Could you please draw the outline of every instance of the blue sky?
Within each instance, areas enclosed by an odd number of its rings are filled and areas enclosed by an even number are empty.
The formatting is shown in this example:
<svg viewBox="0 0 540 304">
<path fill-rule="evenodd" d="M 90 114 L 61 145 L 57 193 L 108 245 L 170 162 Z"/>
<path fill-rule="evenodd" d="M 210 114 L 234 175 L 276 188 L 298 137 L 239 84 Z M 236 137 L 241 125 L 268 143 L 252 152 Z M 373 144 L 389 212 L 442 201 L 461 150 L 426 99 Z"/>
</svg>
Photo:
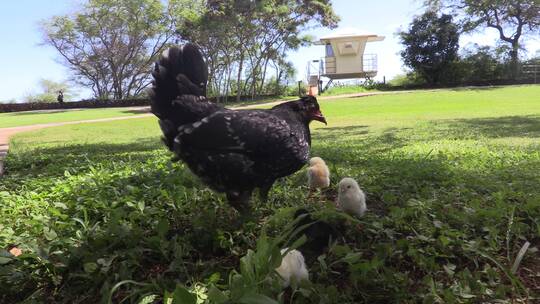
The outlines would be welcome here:
<svg viewBox="0 0 540 304">
<path fill-rule="evenodd" d="M 79 0 L 56 0 L 52 1 L 34 0 L 23 0 L 13 1 L 5 0 L 0 2 L 0 41 L 2 41 L 0 49 L 0 101 L 5 101 L 13 99 L 20 100 L 25 94 L 39 92 L 38 82 L 42 78 L 58 81 L 67 80 L 70 73 L 58 62 L 58 56 L 52 48 L 40 45 L 42 38 L 39 29 L 39 22 L 51 16 L 73 12 L 78 6 Z M 386 36 L 385 41 L 369 43 L 365 53 L 378 53 L 379 79 L 384 75 L 388 80 L 403 71 L 398 53 L 401 47 L 395 34 L 400 28 L 406 28 L 413 16 L 421 13 L 421 0 L 388 0 L 380 1 L 354 0 L 333 0 L 334 8 L 342 20 L 338 29 L 351 28 L 367 31 Z M 298 78 L 304 78 L 306 62 L 311 59 L 317 59 L 323 55 L 324 51 L 321 46 L 312 46 L 289 53 L 289 59 L 294 62 L 298 72 Z M 473 35 L 463 36 L 459 44 L 464 45 L 473 42 L 483 44 L 494 45 L 497 39 L 497 33 L 493 30 L 484 30 Z M 527 49 L 532 53 L 540 48 L 540 37 L 524 39 Z M 315 37 L 329 34 L 332 30 L 316 29 L 308 32 Z M 87 89 L 79 88 L 79 98 L 90 97 Z"/>
<path fill-rule="evenodd" d="M 40 46 L 42 36 L 38 26 L 40 21 L 51 16 L 73 11 L 76 6 L 77 1 L 56 0 L 52 1 L 32 0 L 25 0 L 11 1 L 0 1 L 0 39 L 1 43 L 0 52 L 0 100 L 19 99 L 28 93 L 38 91 L 38 79 L 45 78 L 58 81 L 68 79 L 67 71 L 63 66 L 56 62 L 57 55 L 53 49 L 49 47 Z"/>
</svg>

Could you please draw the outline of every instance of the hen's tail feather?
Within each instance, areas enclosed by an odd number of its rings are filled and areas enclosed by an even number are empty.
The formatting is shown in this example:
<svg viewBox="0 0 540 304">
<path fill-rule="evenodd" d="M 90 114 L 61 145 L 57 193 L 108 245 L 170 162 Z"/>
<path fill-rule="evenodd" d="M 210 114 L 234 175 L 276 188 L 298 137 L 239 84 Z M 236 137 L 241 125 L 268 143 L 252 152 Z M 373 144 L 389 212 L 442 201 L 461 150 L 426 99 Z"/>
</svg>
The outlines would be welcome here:
<svg viewBox="0 0 540 304">
<path fill-rule="evenodd" d="M 152 112 L 161 119 L 169 119 L 174 114 L 172 102 L 179 96 L 186 95 L 205 96 L 207 77 L 208 77 L 207 68 L 202 56 L 197 47 L 193 44 L 188 44 L 179 47 L 174 46 L 164 51 L 155 65 L 154 71 L 152 73 L 154 80 L 151 92 L 152 107 Z"/>
<path fill-rule="evenodd" d="M 154 71 L 152 73 L 154 79 L 152 88 L 149 93 L 151 101 L 151 111 L 160 119 L 159 123 L 164 136 L 163 141 L 171 150 L 173 149 L 174 139 L 178 133 L 178 127 L 185 124 L 195 122 L 212 113 L 221 107 L 207 101 L 205 97 L 206 91 L 206 84 L 208 76 L 207 67 L 199 50 L 194 44 L 187 44 L 183 46 L 174 46 L 164 51 L 155 65 Z"/>
</svg>

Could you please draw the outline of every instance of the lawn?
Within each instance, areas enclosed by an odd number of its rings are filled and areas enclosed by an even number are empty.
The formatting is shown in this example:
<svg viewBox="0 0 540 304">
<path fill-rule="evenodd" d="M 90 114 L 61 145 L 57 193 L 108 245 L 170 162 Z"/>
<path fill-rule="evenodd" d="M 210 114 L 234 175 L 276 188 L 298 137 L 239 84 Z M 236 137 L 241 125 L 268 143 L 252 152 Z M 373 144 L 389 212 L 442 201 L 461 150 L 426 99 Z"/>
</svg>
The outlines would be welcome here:
<svg viewBox="0 0 540 304">
<path fill-rule="evenodd" d="M 476 90 L 446 90 L 323 101 L 321 107 L 329 122 L 328 126 L 314 123 L 312 154 L 323 157 L 330 166 L 333 189 L 342 177 L 353 176 L 367 193 L 369 213 L 358 221 L 335 211 L 329 201 L 332 190 L 308 199 L 304 171 L 277 182 L 266 204 L 254 198 L 252 217 L 239 227 L 236 212 L 225 203 L 224 197 L 207 189 L 180 163 L 173 163 L 159 140 L 159 130 L 155 118 L 58 127 L 18 135 L 12 140 L 7 162 L 7 176 L 0 180 L 0 248 L 19 247 L 24 253 L 16 258 L 5 252 L 0 253 L 0 303 L 14 303 L 26 300 L 37 302 L 88 303 L 107 302 L 156 303 L 173 292 L 179 303 L 194 303 L 187 291 L 197 295 L 199 304 L 212 299 L 217 303 L 274 303 L 263 295 L 283 303 L 508 303 L 528 298 L 532 303 L 540 299 L 540 118 L 540 86 L 519 86 Z M 290 235 L 289 224 L 295 209 L 306 206 L 314 215 L 342 227 L 342 236 L 321 256 L 306 256 L 311 281 L 296 292 L 281 292 L 273 269 L 279 248 L 292 245 L 281 240 Z M 519 251 L 526 241 L 532 243 L 515 273 L 511 271 Z"/>
<path fill-rule="evenodd" d="M 0 113 L 0 128 L 12 127 L 60 122 L 64 122 L 84 120 L 88 120 L 106 118 L 125 116 L 141 114 L 141 111 L 128 108 L 108 108 L 104 109 L 85 109 L 63 110 L 56 110 L 52 112 L 34 111 L 30 111 L 7 113 Z"/>
<path fill-rule="evenodd" d="M 359 85 L 334 85 L 327 88 L 327 90 L 321 95 L 326 96 L 338 95 L 351 94 L 355 93 L 372 92 L 376 90 L 373 90 L 367 89 L 363 86 Z"/>
<path fill-rule="evenodd" d="M 14 127 L 40 124 L 86 120 L 101 119 L 134 115 L 143 114 L 148 112 L 146 110 L 127 108 L 113 108 L 91 109 L 74 109 L 46 111 L 29 111 L 6 113 L 0 113 L 0 128 Z M 244 101 L 238 102 L 232 101 L 226 104 L 227 107 L 233 107 L 251 105 L 261 103 L 273 102 L 279 100 L 293 100 L 297 98 L 293 96 L 279 96 L 281 97 L 263 98 L 252 101 Z"/>
</svg>

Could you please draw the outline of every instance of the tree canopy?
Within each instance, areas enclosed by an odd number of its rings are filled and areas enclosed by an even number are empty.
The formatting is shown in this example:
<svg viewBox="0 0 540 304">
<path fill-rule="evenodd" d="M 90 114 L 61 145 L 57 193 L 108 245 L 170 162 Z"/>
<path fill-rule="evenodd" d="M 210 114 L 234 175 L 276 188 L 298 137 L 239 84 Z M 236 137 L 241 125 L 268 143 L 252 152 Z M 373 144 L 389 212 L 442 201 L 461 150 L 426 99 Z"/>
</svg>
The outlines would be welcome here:
<svg viewBox="0 0 540 304">
<path fill-rule="evenodd" d="M 435 11 L 427 11 L 422 15 L 415 18 L 410 25 L 409 29 L 400 33 L 401 42 L 406 48 L 400 53 L 405 65 L 411 68 L 422 76 L 428 83 L 433 84 L 439 83 L 443 75 L 450 66 L 450 63 L 458 58 L 459 40 L 459 33 L 458 26 L 452 22 L 452 16 L 444 14 L 439 17 Z"/>
<path fill-rule="evenodd" d="M 40 79 L 39 81 L 40 93 L 29 93 L 24 96 L 24 101 L 29 102 L 43 102 L 50 103 L 57 102 L 57 98 L 60 91 L 62 91 L 65 101 L 71 100 L 76 95 L 73 91 L 71 86 L 66 82 L 58 82 L 48 79 Z"/>
<path fill-rule="evenodd" d="M 109 98 L 120 99 L 139 95 L 149 84 L 149 71 L 156 55 L 160 53 L 173 36 L 174 23 L 169 8 L 177 1 L 169 1 L 169 7 L 164 6 L 160 0 L 89 0 L 73 15 L 54 16 L 42 24 L 42 28 L 44 35 L 44 44 L 54 47 L 61 56 L 61 62 L 71 70 L 74 82 L 92 89 L 96 98 L 105 99 Z"/>
<path fill-rule="evenodd" d="M 194 0 L 170 0 L 166 2 L 158 0 L 88 0 L 75 15 L 54 16 L 43 23 L 44 44 L 54 47 L 60 55 L 61 61 L 71 70 L 74 82 L 93 89 L 95 97 L 121 99 L 140 95 L 150 83 L 149 71 L 158 54 L 174 40 L 196 42 L 205 55 L 209 68 L 209 93 L 213 95 L 259 95 L 270 90 L 278 90 L 283 80 L 292 77 L 294 70 L 291 63 L 286 60 L 285 52 L 310 41 L 309 37 L 302 35 L 301 31 L 313 26 L 335 27 L 339 19 L 333 11 L 330 0 Z"/>
<path fill-rule="evenodd" d="M 536 0 L 429 0 L 425 2 L 429 8 L 440 8 L 449 10 L 454 16 L 459 16 L 462 27 L 465 32 L 473 31 L 482 27 L 494 28 L 498 31 L 500 40 L 511 45 L 511 49 L 509 52 L 515 75 L 517 71 L 518 55 L 520 40 L 523 35 L 530 33 L 538 34 L 540 30 L 540 1 Z"/>
<path fill-rule="evenodd" d="M 309 37 L 302 35 L 301 31 L 313 26 L 335 27 L 339 19 L 335 14 L 329 0 L 259 0 L 255 1 L 239 0 L 209 0 L 200 2 L 196 10 L 200 13 L 199 17 L 185 18 L 178 28 L 178 33 L 182 40 L 195 42 L 200 45 L 209 65 L 209 92 L 218 95 L 228 95 L 232 92 L 236 94 L 238 99 L 242 95 L 258 95 L 264 92 L 268 85 L 269 72 L 274 69 L 275 73 L 271 78 L 278 85 L 287 75 L 291 76 L 292 64 L 286 61 L 285 53 L 289 50 L 297 48 L 301 45 L 310 41 Z"/>
</svg>

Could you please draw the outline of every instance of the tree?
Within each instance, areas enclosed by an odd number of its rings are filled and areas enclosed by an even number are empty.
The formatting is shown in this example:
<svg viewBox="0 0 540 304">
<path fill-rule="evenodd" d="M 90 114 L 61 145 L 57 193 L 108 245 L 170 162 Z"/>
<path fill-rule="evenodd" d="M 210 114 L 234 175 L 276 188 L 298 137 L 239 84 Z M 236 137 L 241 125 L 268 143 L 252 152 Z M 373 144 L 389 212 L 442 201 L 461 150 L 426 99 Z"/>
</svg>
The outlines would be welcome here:
<svg viewBox="0 0 540 304">
<path fill-rule="evenodd" d="M 439 17 L 434 11 L 429 10 L 421 16 L 414 18 L 408 30 L 400 33 L 399 34 L 402 43 L 405 47 L 401 54 L 405 64 L 421 75 L 428 83 L 435 84 L 439 83 L 443 75 L 449 68 L 451 63 L 459 57 L 457 55 L 459 47 L 459 35 L 458 26 L 452 22 L 452 16 L 443 14 Z"/>
<path fill-rule="evenodd" d="M 462 81 L 466 83 L 488 82 L 496 81 L 502 79 L 507 75 L 508 65 L 506 58 L 507 53 L 500 49 L 488 46 L 481 46 L 474 44 L 464 48 L 461 52 L 460 61 L 455 65 L 458 66 L 461 73 Z"/>
<path fill-rule="evenodd" d="M 335 27 L 339 19 L 333 11 L 329 0 L 212 0 L 202 1 L 201 17 L 197 18 L 183 18 L 188 21 L 178 26 L 178 34 L 183 40 L 195 42 L 201 47 L 209 66 L 209 93 L 217 95 L 234 92 L 239 100 L 241 95 L 258 95 L 263 92 L 272 66 L 274 66 L 285 57 L 286 52 L 308 42 L 307 37 L 302 35 L 302 31 L 310 27 L 317 26 Z"/>
<path fill-rule="evenodd" d="M 23 97 L 25 102 L 39 102 L 50 103 L 57 102 L 57 98 L 60 90 L 62 91 L 64 96 L 64 101 L 68 101 L 73 99 L 76 96 L 67 82 L 57 82 L 52 80 L 46 79 L 40 79 L 39 82 L 40 92 L 36 94 L 30 93 Z"/>
<path fill-rule="evenodd" d="M 163 51 L 169 41 L 174 34 L 174 24 L 169 12 L 169 8 L 176 5 L 176 1 L 170 0 L 167 8 L 158 0 L 89 0 L 80 11 L 72 16 L 56 16 L 43 23 L 42 28 L 44 35 L 44 44 L 54 47 L 60 55 L 63 63 L 71 70 L 75 82 L 92 89 L 96 98 L 103 99 L 113 98 L 121 99 L 139 95 L 150 84 L 149 72 L 157 54 Z"/>
<path fill-rule="evenodd" d="M 429 0 L 425 3 L 431 7 L 442 7 L 451 10 L 453 15 L 461 16 L 461 22 L 466 33 L 482 27 L 494 28 L 498 31 L 500 40 L 511 45 L 511 49 L 509 52 L 513 73 L 513 77 L 517 77 L 518 69 L 520 40 L 524 34 L 531 33 L 537 34 L 540 29 L 540 1 L 536 0 Z"/>
</svg>

